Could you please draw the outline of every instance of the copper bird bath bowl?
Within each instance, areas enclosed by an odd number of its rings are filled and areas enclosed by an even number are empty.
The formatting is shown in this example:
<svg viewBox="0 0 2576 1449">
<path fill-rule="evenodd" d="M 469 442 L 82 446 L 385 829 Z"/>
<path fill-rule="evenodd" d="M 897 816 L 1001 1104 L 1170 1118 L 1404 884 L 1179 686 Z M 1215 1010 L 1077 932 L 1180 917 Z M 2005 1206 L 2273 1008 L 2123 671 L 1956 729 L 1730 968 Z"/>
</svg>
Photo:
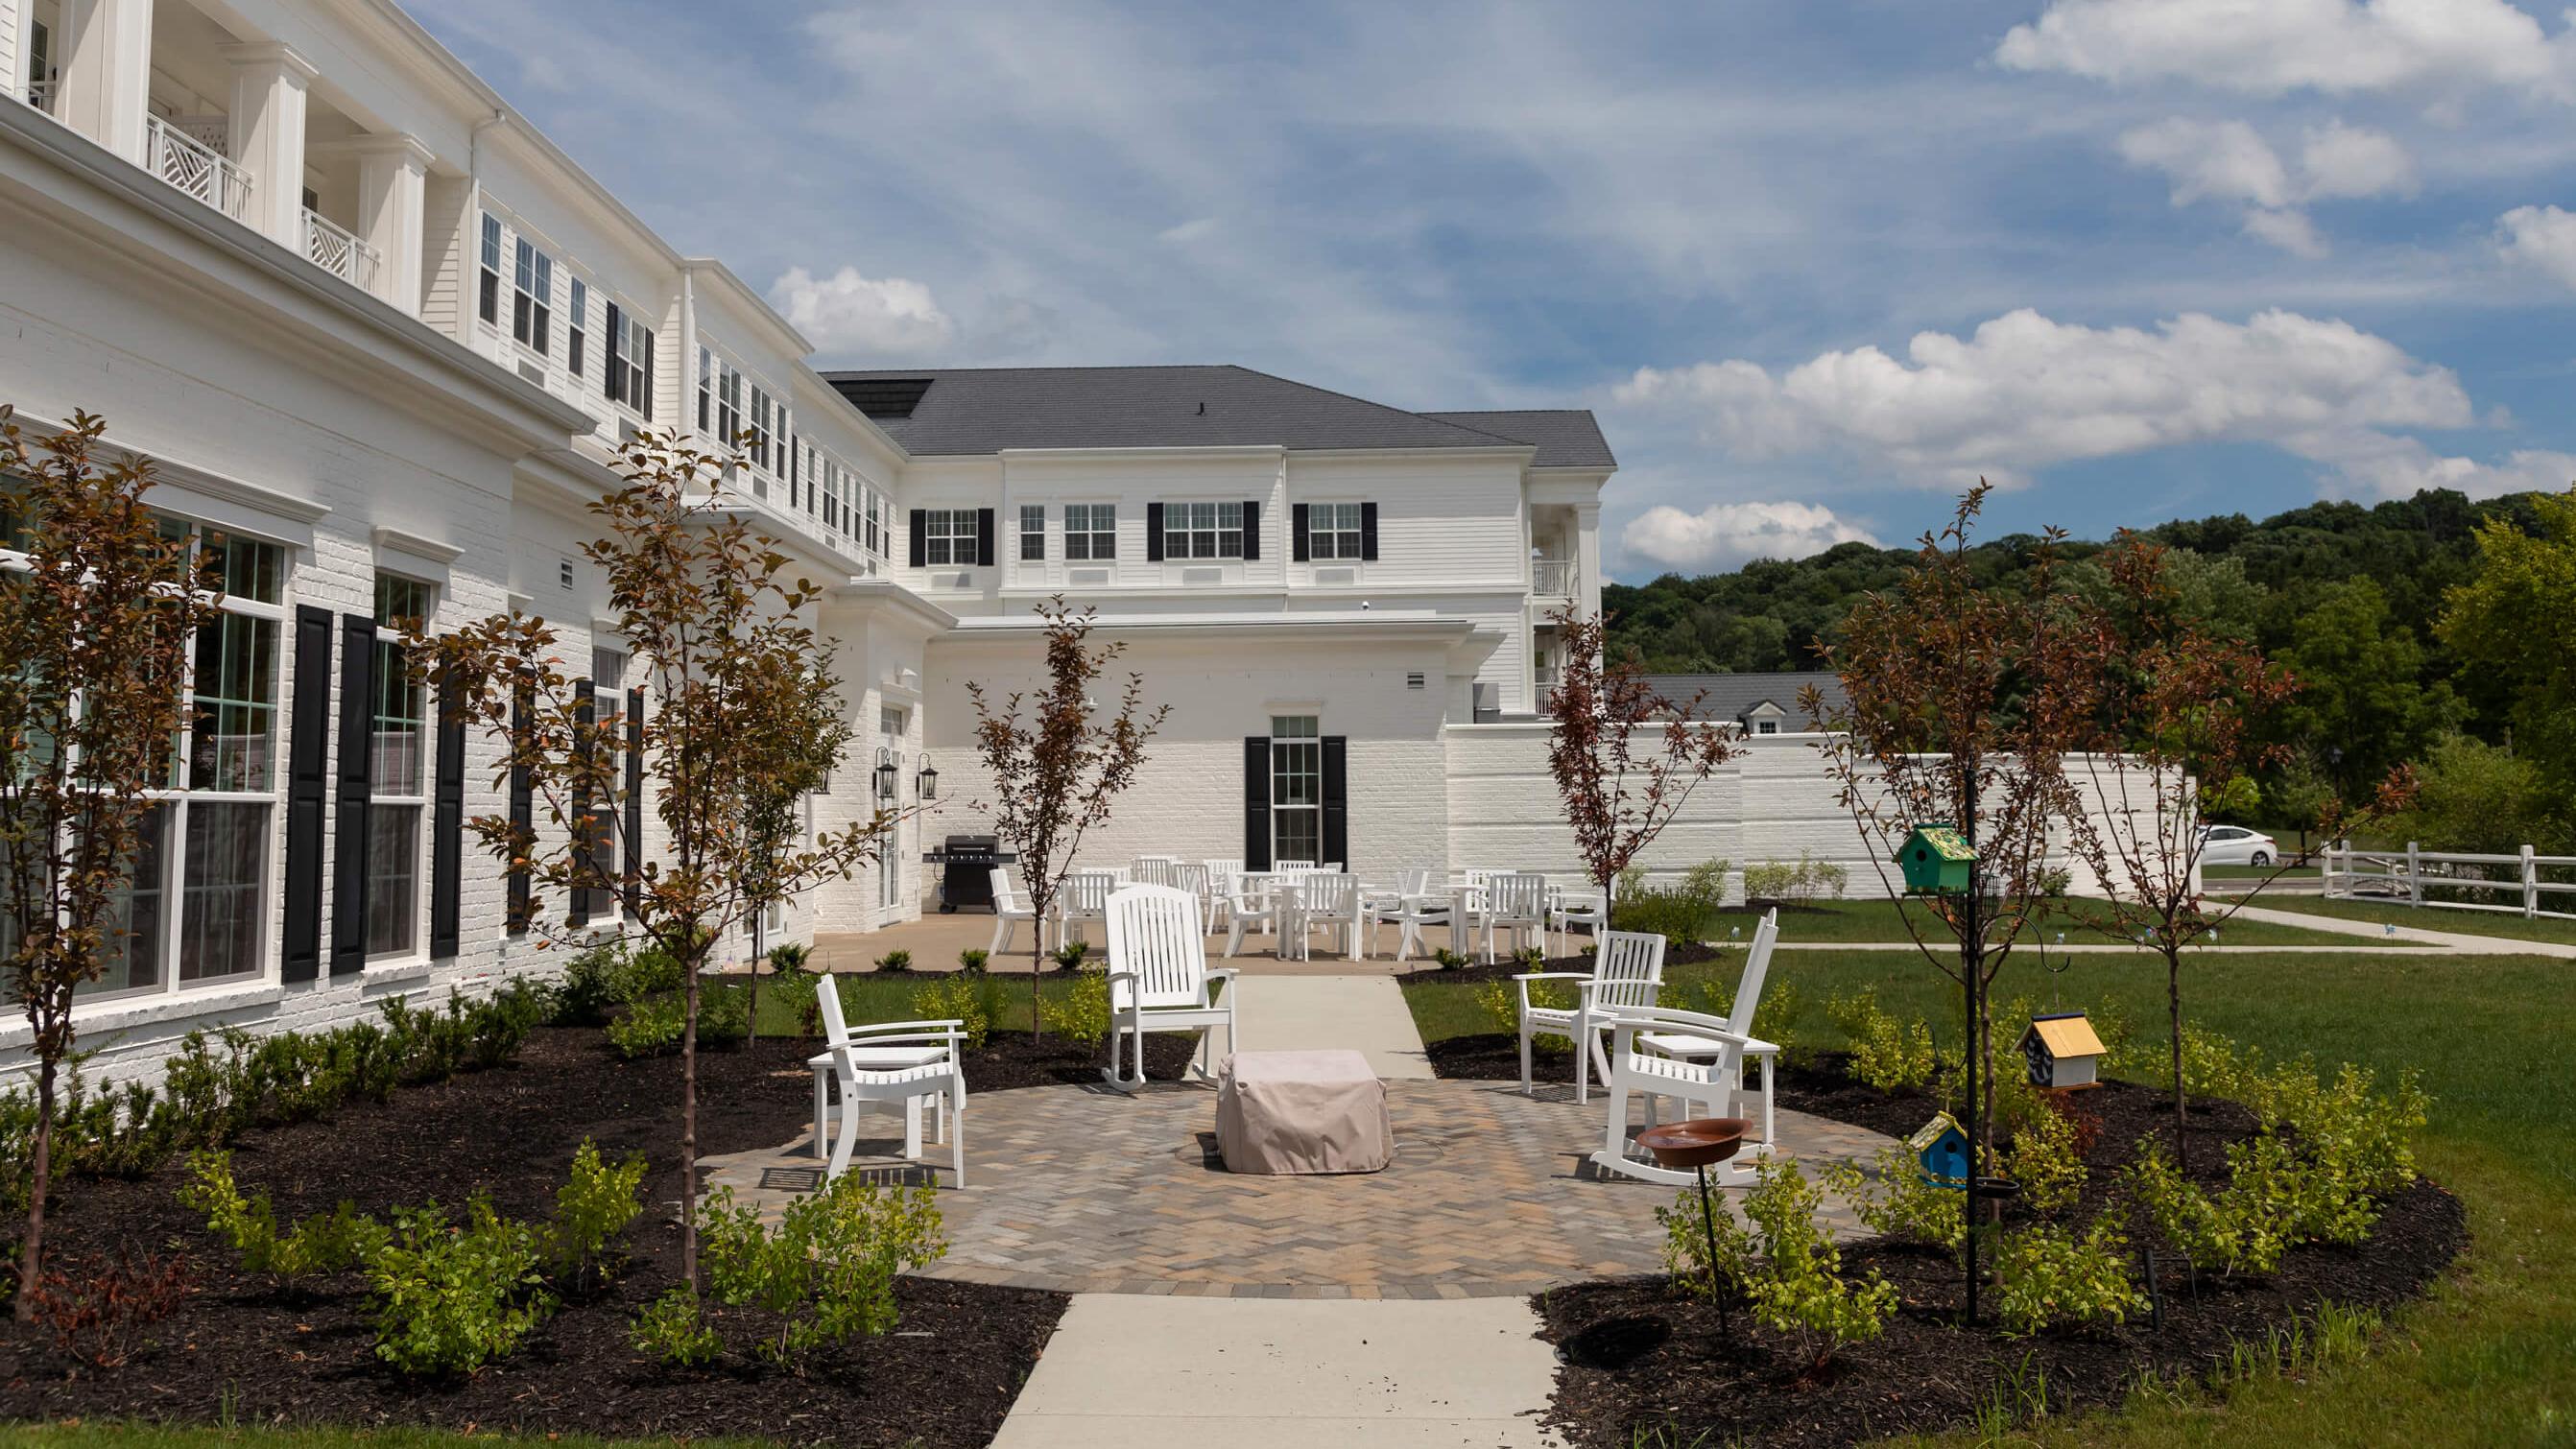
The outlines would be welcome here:
<svg viewBox="0 0 2576 1449">
<path fill-rule="evenodd" d="M 1707 1244 L 1712 1296 L 1719 1305 L 1722 1330 L 1731 1334 L 1731 1319 L 1718 1278 L 1719 1266 L 1707 1172 L 1708 1166 L 1733 1159 L 1752 1122 L 1742 1118 L 1702 1118 L 1648 1127 L 1639 1133 L 1636 1141 L 1651 1152 L 1659 1165 L 1671 1169 L 1691 1168 L 1696 1174 Z"/>
</svg>

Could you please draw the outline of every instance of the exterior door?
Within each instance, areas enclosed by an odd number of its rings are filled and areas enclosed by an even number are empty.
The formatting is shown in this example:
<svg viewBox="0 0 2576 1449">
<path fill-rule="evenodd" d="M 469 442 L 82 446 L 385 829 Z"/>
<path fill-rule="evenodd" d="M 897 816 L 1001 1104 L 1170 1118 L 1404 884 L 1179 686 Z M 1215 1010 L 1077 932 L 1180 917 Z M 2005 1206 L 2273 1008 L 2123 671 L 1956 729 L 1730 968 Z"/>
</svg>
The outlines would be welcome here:
<svg viewBox="0 0 2576 1449">
<path fill-rule="evenodd" d="M 902 903 L 902 885 L 906 864 L 913 854 L 911 821 L 899 818 L 891 831 L 879 868 L 881 921 L 892 918 Z M 909 768 L 906 747 L 908 731 L 908 710 L 891 706 L 881 709 L 880 744 L 896 762 L 896 798 L 899 802 Z"/>
</svg>

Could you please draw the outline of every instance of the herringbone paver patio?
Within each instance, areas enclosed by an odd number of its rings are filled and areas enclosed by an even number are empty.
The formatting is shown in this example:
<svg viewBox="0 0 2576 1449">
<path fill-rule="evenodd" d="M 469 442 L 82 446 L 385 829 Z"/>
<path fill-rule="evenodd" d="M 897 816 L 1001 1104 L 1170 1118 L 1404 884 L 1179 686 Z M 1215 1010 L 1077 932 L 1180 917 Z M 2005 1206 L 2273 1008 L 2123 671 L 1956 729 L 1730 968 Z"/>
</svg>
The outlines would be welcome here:
<svg viewBox="0 0 2576 1449">
<path fill-rule="evenodd" d="M 1381 1174 L 1310 1177 L 1239 1176 L 1225 1171 L 1214 1147 L 1215 1092 L 1201 1085 L 1160 1085 L 1133 1097 L 1073 1085 L 992 1093 L 969 1100 L 969 1190 L 940 1192 L 951 1251 L 929 1276 L 1067 1291 L 1250 1297 L 1447 1297 L 1526 1294 L 1571 1281 L 1660 1270 L 1664 1237 L 1653 1211 L 1673 1201 L 1673 1189 L 1599 1173 L 1585 1161 L 1602 1140 L 1602 1103 L 1577 1106 L 1562 1086 L 1527 1099 L 1508 1083 L 1397 1080 L 1387 1087 L 1397 1146 L 1394 1164 Z M 708 1186 L 732 1185 L 740 1200 L 774 1213 L 820 1178 L 807 1136 L 777 1149 L 708 1160 Z M 1781 1146 L 1810 1167 L 1871 1157 L 1888 1139 L 1848 1125 L 1782 1112 Z M 930 1180 L 922 1168 L 882 1154 L 855 1160 L 853 1168 L 897 1180 Z M 1830 1200 L 1827 1217 L 1839 1234 L 1858 1232 L 1849 1204 Z"/>
</svg>

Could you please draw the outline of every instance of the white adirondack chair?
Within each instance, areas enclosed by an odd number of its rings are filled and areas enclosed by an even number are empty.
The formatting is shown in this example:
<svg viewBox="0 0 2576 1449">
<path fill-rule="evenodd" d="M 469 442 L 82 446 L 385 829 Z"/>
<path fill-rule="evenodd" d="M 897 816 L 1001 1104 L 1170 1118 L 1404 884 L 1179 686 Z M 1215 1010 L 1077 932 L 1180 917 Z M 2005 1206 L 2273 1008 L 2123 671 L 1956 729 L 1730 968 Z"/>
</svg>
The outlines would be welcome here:
<svg viewBox="0 0 2576 1449">
<path fill-rule="evenodd" d="M 1609 912 L 1606 893 L 1596 887 L 1576 887 L 1560 886 L 1552 889 L 1549 909 L 1550 927 L 1557 935 L 1559 956 L 1570 952 L 1570 927 L 1582 925 L 1596 941 L 1609 924 Z"/>
<path fill-rule="evenodd" d="M 1155 855 L 1137 856 L 1131 865 L 1129 876 L 1130 883 L 1164 885 L 1172 884 L 1169 870 L 1178 862 L 1175 857 Z"/>
<path fill-rule="evenodd" d="M 1106 920 L 1106 901 L 1120 885 L 1114 872 L 1098 870 L 1076 870 L 1066 875 L 1058 892 L 1056 913 L 1061 928 L 1060 939 L 1089 941 L 1086 923 Z"/>
<path fill-rule="evenodd" d="M 1213 918 L 1216 904 L 1212 891 L 1209 874 L 1203 865 L 1177 862 L 1170 867 L 1169 879 L 1163 883 L 1191 894 L 1200 904 L 1202 928 L 1206 929 Z"/>
<path fill-rule="evenodd" d="M 926 1101 L 932 1106 L 935 1133 L 949 1145 L 957 1188 L 965 1185 L 963 1130 L 966 1092 L 959 1056 L 964 1038 L 962 1022 L 954 1019 L 871 1024 L 854 1030 L 847 1025 L 834 982 L 826 975 L 816 996 L 827 1048 L 808 1062 L 814 1075 L 815 1155 L 823 1157 L 828 1115 L 827 1087 L 838 1086 L 839 1124 L 824 1172 L 827 1181 L 846 1171 L 856 1141 L 859 1104 L 866 1102 L 901 1102 L 905 1117 L 905 1157 L 916 1161 L 922 1156 L 921 1108 Z"/>
<path fill-rule="evenodd" d="M 1622 1012 L 1656 1006 L 1667 941 L 1655 933 L 1605 932 L 1599 938 L 1592 972 L 1526 973 L 1514 976 L 1519 1006 L 1518 1032 L 1523 1095 L 1532 1094 L 1532 1041 L 1538 1035 L 1566 1036 L 1578 1053 L 1576 1101 L 1588 1102 L 1588 1088 L 1596 1068 L 1605 1086 L 1612 1071 L 1603 1047 L 1609 1020 Z M 1533 1006 L 1529 998 L 1529 982 L 1564 979 L 1577 983 L 1577 1002 L 1571 1009 Z"/>
<path fill-rule="evenodd" d="M 1243 870 L 1243 861 L 1238 858 L 1208 858 L 1201 862 L 1208 872 L 1208 892 L 1212 907 L 1205 923 L 1212 932 L 1228 924 L 1231 899 L 1238 887 L 1237 878 Z"/>
<path fill-rule="evenodd" d="M 1495 873 L 1483 882 L 1484 902 L 1481 918 L 1484 962 L 1490 965 L 1495 961 L 1495 936 L 1504 930 L 1513 934 L 1515 949 L 1525 941 L 1534 940 L 1543 945 L 1546 920 L 1547 880 L 1542 873 Z"/>
<path fill-rule="evenodd" d="M 1280 860 L 1275 862 L 1272 868 L 1274 873 L 1285 876 L 1294 876 L 1312 872 L 1318 869 L 1318 863 L 1312 860 Z"/>
<path fill-rule="evenodd" d="M 1751 1036 L 1778 933 L 1778 912 L 1776 907 L 1764 913 L 1747 953 L 1727 1015 L 1719 1019 L 1730 1033 Z M 1685 1033 L 1648 1030 L 1639 1039 L 1646 1050 L 1686 1059 L 1708 1059 L 1722 1054 L 1724 1047 Z"/>
<path fill-rule="evenodd" d="M 1612 1017 L 1605 1146 L 1590 1159 L 1600 1168 L 1649 1181 L 1678 1185 L 1695 1182 L 1692 1170 L 1666 1168 L 1630 1152 L 1627 1102 L 1632 1093 L 1645 1097 L 1644 1126 L 1655 1126 L 1661 1101 L 1678 1100 L 1680 1119 L 1697 1115 L 1746 1116 L 1742 1080 L 1748 1057 L 1760 1060 L 1763 1082 L 1757 1139 L 1748 1139 L 1733 1159 L 1710 1174 L 1732 1185 L 1747 1184 L 1776 1141 L 1773 1074 L 1778 1045 L 1730 1030 L 1725 1019 L 1701 1013 L 1659 1007 L 1630 1009 Z M 1689 1039 L 1704 1044 L 1709 1054 L 1691 1059 L 1648 1050 L 1640 1039 L 1648 1035 Z M 1692 1103 L 1706 1103 L 1706 1113 L 1693 1111 Z"/>
<path fill-rule="evenodd" d="M 1341 932 L 1343 955 L 1349 959 L 1365 959 L 1361 900 L 1357 878 L 1349 874 L 1315 871 L 1288 883 L 1287 908 L 1293 918 L 1283 923 L 1281 938 L 1283 946 L 1292 941 L 1300 960 L 1311 956 L 1310 933 L 1319 928 Z"/>
<path fill-rule="evenodd" d="M 1106 904 L 1112 1021 L 1111 1060 L 1103 1078 L 1122 1091 L 1132 1092 L 1144 1086 L 1143 1041 L 1147 1033 L 1185 1031 L 1200 1034 L 1199 1075 L 1210 1077 L 1213 1057 L 1210 1029 L 1223 1025 L 1230 1053 L 1241 1049 L 1236 1024 L 1236 971 L 1207 967 L 1204 933 L 1195 897 L 1169 886 L 1131 886 L 1115 893 Z M 1120 1044 L 1132 1041 L 1133 1076 L 1121 1075 L 1119 1055 Z M 1220 998 L 1211 988 L 1220 981 L 1226 985 Z"/>
<path fill-rule="evenodd" d="M 989 872 L 996 921 L 993 938 L 987 952 L 996 958 L 1006 952 L 1020 922 L 1031 922 L 1035 931 L 1035 911 L 1018 888 L 1006 867 L 996 867 Z"/>
</svg>

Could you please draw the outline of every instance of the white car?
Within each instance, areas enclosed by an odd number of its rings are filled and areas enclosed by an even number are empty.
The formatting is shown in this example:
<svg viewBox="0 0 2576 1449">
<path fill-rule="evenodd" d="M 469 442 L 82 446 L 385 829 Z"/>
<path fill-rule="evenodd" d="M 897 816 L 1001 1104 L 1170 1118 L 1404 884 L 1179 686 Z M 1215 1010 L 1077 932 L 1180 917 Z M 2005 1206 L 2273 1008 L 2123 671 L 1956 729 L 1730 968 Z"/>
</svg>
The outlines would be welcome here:
<svg viewBox="0 0 2576 1449">
<path fill-rule="evenodd" d="M 2280 852 L 2273 837 L 2242 827 L 2224 825 L 2202 826 L 2203 846 L 2200 862 L 2204 865 L 2245 865 L 2261 868 L 2272 866 Z"/>
</svg>

